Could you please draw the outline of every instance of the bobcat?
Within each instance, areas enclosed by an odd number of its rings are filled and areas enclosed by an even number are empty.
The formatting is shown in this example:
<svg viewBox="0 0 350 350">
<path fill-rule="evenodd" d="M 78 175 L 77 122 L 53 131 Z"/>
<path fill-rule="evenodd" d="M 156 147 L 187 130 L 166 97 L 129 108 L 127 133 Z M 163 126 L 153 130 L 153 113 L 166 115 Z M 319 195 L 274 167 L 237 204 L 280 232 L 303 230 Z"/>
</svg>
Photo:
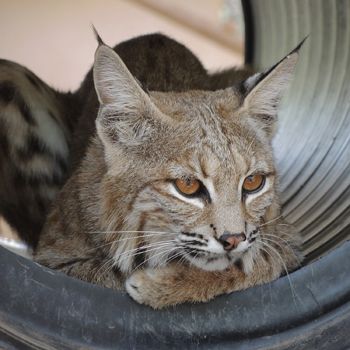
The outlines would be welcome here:
<svg viewBox="0 0 350 350">
<path fill-rule="evenodd" d="M 93 71 L 88 74 L 78 94 L 81 113 L 74 123 L 75 130 L 67 142 L 71 151 L 70 167 L 66 174 L 69 179 L 58 194 L 42 231 L 35 253 L 35 259 L 40 263 L 86 281 L 117 289 L 125 289 L 135 301 L 158 308 L 185 302 L 207 301 L 216 296 L 270 281 L 298 267 L 302 258 L 299 252 L 299 235 L 282 219 L 278 193 L 278 181 L 274 164 L 271 143 L 275 128 L 278 102 L 292 77 L 298 56 L 299 47 L 267 71 L 252 75 L 238 84 L 231 71 L 209 76 L 195 57 L 180 45 L 161 35 L 140 37 L 115 48 L 119 54 L 101 42 L 96 52 Z"/>
<path fill-rule="evenodd" d="M 90 137 L 95 131 L 95 121 L 98 102 L 94 91 L 91 70 L 87 75 L 80 88 L 73 93 L 63 93 L 55 90 L 46 84 L 33 73 L 21 65 L 5 60 L 0 61 L 0 213 L 31 247 L 35 248 L 50 205 L 58 192 L 84 156 Z M 115 48 L 130 70 L 143 85 L 145 89 L 163 91 L 183 91 L 191 89 L 219 89 L 230 85 L 251 75 L 251 69 L 236 70 L 235 68 L 209 75 L 199 61 L 187 48 L 175 41 L 161 34 L 153 34 L 135 38 L 122 43 Z"/>
</svg>

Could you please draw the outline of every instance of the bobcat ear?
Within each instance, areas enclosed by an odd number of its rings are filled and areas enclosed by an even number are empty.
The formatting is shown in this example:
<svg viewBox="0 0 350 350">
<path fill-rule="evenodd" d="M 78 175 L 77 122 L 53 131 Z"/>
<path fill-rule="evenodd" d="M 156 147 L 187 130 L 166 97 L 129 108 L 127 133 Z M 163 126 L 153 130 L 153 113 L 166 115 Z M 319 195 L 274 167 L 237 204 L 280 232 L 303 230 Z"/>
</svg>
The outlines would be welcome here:
<svg viewBox="0 0 350 350">
<path fill-rule="evenodd" d="M 260 119 L 264 124 L 265 128 L 273 134 L 273 130 L 277 115 L 278 106 L 283 94 L 288 87 L 293 77 L 295 68 L 299 55 L 299 50 L 305 40 L 305 38 L 295 49 L 271 68 L 261 73 L 258 73 L 250 77 L 243 82 L 243 88 L 244 98 L 242 108 L 247 114 Z"/>
<path fill-rule="evenodd" d="M 95 88 L 100 103 L 100 107 L 96 123 L 98 135 L 108 149 L 118 143 L 127 146 L 137 146 L 144 143 L 152 137 L 157 128 L 161 127 L 165 122 L 169 122 L 170 118 L 164 115 L 155 105 L 151 100 L 150 96 L 143 90 L 137 81 L 129 71 L 121 59 L 114 50 L 104 44 L 100 44 L 96 51 L 93 72 Z"/>
<path fill-rule="evenodd" d="M 147 94 L 145 93 L 136 80 L 129 71 L 121 59 L 113 49 L 102 43 L 97 49 L 95 55 L 95 60 L 93 70 L 94 82 L 96 91 L 99 101 L 102 105 L 115 104 L 126 107 L 126 109 L 128 105 L 131 109 L 135 104 L 135 109 L 143 100 L 148 98 Z"/>
</svg>

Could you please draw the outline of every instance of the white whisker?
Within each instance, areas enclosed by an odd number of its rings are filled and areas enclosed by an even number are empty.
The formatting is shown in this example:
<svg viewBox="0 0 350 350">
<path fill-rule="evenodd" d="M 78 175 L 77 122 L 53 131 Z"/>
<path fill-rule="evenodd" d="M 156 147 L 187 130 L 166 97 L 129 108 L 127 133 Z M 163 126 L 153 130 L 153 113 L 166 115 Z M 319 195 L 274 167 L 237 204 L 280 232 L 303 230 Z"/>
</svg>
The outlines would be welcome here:
<svg viewBox="0 0 350 350">
<path fill-rule="evenodd" d="M 283 250 L 285 250 L 286 249 L 286 246 L 290 249 L 288 252 L 291 252 L 295 257 L 299 257 L 298 256 L 294 251 L 293 247 L 291 245 L 288 241 L 283 239 L 280 237 L 274 235 L 268 234 L 264 234 L 262 238 L 262 239 L 276 244 Z M 285 246 L 279 242 L 275 240 L 277 237 L 278 240 L 279 239 L 283 242 L 285 243 Z M 274 240 L 271 238 L 275 238 Z M 266 237 L 267 236 L 269 237 Z"/>
<path fill-rule="evenodd" d="M 136 236 L 130 237 L 124 237 L 120 239 L 117 239 L 107 243 L 105 243 L 90 249 L 90 250 L 87 251 L 93 251 L 97 249 L 99 249 L 103 247 L 121 242 L 131 240 L 142 238 L 152 237 L 154 236 L 163 235 L 163 233 L 159 234 L 160 233 L 156 233 L 154 234 L 149 234 Z M 172 234 L 171 232 L 168 234 Z"/>
<path fill-rule="evenodd" d="M 175 234 L 179 234 L 182 232 L 178 232 L 160 231 L 155 231 L 137 230 L 134 231 L 130 230 L 118 230 L 116 231 L 89 231 L 89 233 L 103 233 L 107 234 L 114 233 L 142 233 L 159 234 L 171 234 L 171 233 Z"/>
<path fill-rule="evenodd" d="M 154 255 L 153 255 L 147 259 L 145 260 L 134 268 L 133 271 L 137 270 L 137 269 L 143 265 L 144 265 L 153 258 L 160 255 L 164 255 L 169 253 L 177 249 L 178 249 L 178 247 L 174 247 L 172 248 L 171 248 L 165 251 L 158 253 Z"/>
<path fill-rule="evenodd" d="M 99 282 L 104 273 L 108 272 L 108 270 L 113 268 L 113 260 L 114 259 L 110 258 L 106 260 L 108 261 L 103 262 L 101 266 L 98 268 L 94 274 L 94 278 L 96 278 Z M 102 270 L 102 272 L 98 278 L 98 273 Z M 105 270 L 102 269 L 104 269 L 105 267 Z"/>
<path fill-rule="evenodd" d="M 259 227 L 263 227 L 272 223 L 282 218 L 284 216 L 282 215 L 279 216 L 273 219 L 263 223 L 264 224 L 259 225 Z"/>
<path fill-rule="evenodd" d="M 302 305 L 302 302 L 298 296 L 292 283 L 288 270 L 284 261 L 282 257 L 276 249 L 274 248 L 268 243 L 261 240 L 260 239 L 260 243 L 261 243 L 273 252 L 274 252 L 281 262 L 286 273 L 286 276 L 289 282 L 290 287 L 293 299 L 295 306 L 297 306 L 296 300 L 297 298 Z"/>
<path fill-rule="evenodd" d="M 125 255 L 127 255 L 127 257 L 132 257 L 132 255 L 130 255 L 130 253 L 135 252 L 140 253 L 144 253 L 158 249 L 164 246 L 166 246 L 172 244 L 176 242 L 175 240 L 168 240 L 170 241 L 165 241 L 157 242 L 143 246 L 138 246 L 140 247 L 135 248 L 125 251 L 121 254 L 120 254 L 115 257 L 117 260 Z"/>
</svg>

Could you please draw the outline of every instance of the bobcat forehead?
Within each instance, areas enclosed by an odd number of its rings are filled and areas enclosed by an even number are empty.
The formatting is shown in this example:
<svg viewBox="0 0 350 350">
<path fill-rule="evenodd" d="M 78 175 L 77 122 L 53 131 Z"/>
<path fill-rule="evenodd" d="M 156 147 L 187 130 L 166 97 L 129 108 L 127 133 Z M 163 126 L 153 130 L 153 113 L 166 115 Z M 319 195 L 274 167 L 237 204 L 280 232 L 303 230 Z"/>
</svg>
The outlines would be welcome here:
<svg viewBox="0 0 350 350">
<path fill-rule="evenodd" d="M 202 150 L 202 153 L 199 160 L 198 160 L 200 164 L 200 168 L 204 178 L 208 178 L 213 176 L 220 170 L 221 164 L 219 158 L 211 151 L 210 147 L 206 146 L 204 146 Z"/>
</svg>

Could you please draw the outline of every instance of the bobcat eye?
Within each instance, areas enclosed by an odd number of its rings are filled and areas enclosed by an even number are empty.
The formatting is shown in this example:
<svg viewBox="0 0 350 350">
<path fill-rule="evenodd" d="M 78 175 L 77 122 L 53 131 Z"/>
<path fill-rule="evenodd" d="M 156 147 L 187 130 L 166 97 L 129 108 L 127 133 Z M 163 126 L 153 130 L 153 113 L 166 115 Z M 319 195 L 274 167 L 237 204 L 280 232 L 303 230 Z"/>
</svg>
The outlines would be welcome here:
<svg viewBox="0 0 350 350">
<path fill-rule="evenodd" d="M 243 183 L 243 190 L 247 193 L 257 192 L 258 191 L 264 186 L 266 177 L 265 175 L 257 174 L 253 175 L 251 175 L 245 178 L 245 179 Z"/>
<path fill-rule="evenodd" d="M 199 192 L 201 187 L 201 183 L 199 180 L 193 179 L 187 178 L 189 179 L 176 179 L 175 181 L 175 185 L 178 191 L 182 194 L 189 196 L 193 195 Z"/>
</svg>

